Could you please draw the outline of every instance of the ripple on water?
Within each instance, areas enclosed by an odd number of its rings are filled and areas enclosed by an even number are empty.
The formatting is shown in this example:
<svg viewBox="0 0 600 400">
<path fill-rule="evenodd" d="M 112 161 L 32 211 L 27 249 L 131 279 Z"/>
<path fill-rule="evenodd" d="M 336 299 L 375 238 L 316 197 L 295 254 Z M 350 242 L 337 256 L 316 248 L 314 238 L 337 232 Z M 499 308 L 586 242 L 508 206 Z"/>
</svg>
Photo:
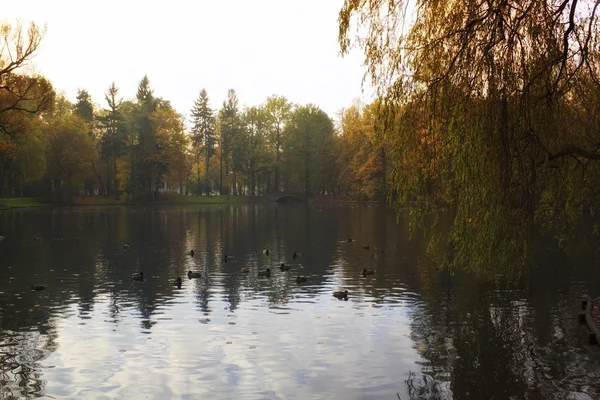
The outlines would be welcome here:
<svg viewBox="0 0 600 400">
<path fill-rule="evenodd" d="M 165 386 L 141 383 L 137 383 L 132 385 L 127 385 L 118 392 L 118 398 L 125 400 L 141 398 L 149 400 L 162 400 L 172 398 L 173 393 L 172 393 L 171 389 Z"/>
</svg>

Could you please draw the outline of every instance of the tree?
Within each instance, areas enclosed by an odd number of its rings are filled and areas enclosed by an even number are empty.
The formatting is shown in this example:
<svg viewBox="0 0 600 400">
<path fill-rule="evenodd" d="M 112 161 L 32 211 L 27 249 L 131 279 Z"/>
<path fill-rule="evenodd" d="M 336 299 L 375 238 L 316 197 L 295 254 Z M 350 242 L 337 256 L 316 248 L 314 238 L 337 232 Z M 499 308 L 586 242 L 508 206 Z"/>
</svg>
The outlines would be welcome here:
<svg viewBox="0 0 600 400">
<path fill-rule="evenodd" d="M 156 169 L 160 167 L 155 162 L 154 154 L 156 150 L 156 139 L 155 130 L 151 120 L 151 116 L 159 104 L 159 100 L 154 97 L 153 91 L 150 87 L 150 81 L 146 74 L 139 83 L 136 95 L 136 101 L 134 123 L 137 133 L 137 145 L 135 149 L 137 154 L 135 165 L 136 171 L 131 173 L 132 177 L 137 177 L 138 184 L 147 192 L 152 199 L 155 198 L 157 182 L 152 180 L 156 175 Z"/>
<path fill-rule="evenodd" d="M 193 125 L 192 130 L 193 136 L 192 140 L 196 155 L 198 166 L 201 154 L 203 151 L 205 158 L 206 171 L 205 178 L 205 186 L 208 194 L 210 195 L 209 182 L 209 166 L 210 158 L 214 152 L 216 139 L 215 120 L 212 109 L 210 108 L 208 95 L 205 89 L 202 89 L 197 100 L 195 102 L 191 112 Z M 200 170 L 198 167 L 198 191 L 201 195 L 200 178 Z"/>
<path fill-rule="evenodd" d="M 83 119 L 88 125 L 91 125 L 93 120 L 94 114 L 94 110 L 92 102 L 91 97 L 87 91 L 83 89 L 79 89 L 77 93 L 76 100 L 77 100 L 74 106 L 73 113 L 77 115 Z"/>
<path fill-rule="evenodd" d="M 293 157 L 302 168 L 295 169 L 301 171 L 302 190 L 306 195 L 310 195 L 314 186 L 323 187 L 324 170 L 329 154 L 325 151 L 328 140 L 334 133 L 333 123 L 326 113 L 314 105 L 310 104 L 306 106 L 297 107 L 292 114 L 286 129 L 286 135 L 288 139 L 286 149 L 289 155 Z"/>
<path fill-rule="evenodd" d="M 221 195 L 223 195 L 223 189 L 222 185 L 223 177 L 223 161 L 225 161 L 225 175 L 229 176 L 229 168 L 231 165 L 233 176 L 232 182 L 234 194 L 236 193 L 236 172 L 240 170 L 240 151 L 235 147 L 239 142 L 238 137 L 240 133 L 241 124 L 239 118 L 239 108 L 237 96 L 234 89 L 230 89 L 221 109 L 219 112 L 220 148 L 220 181 L 219 190 Z"/>
<path fill-rule="evenodd" d="M 20 68 L 26 65 L 36 51 L 43 37 L 44 30 L 32 23 L 24 34 L 22 25 L 13 26 L 3 21 L 0 26 L 0 132 L 14 139 L 16 128 L 14 120 L 17 113 L 35 116 L 52 106 L 55 94 L 49 81 L 39 75 L 27 76 L 16 73 Z"/>
<path fill-rule="evenodd" d="M 341 115 L 340 134 L 336 144 L 337 162 L 340 171 L 338 180 L 339 184 L 347 194 L 366 200 L 385 199 L 386 169 L 383 144 L 376 140 L 376 132 L 377 102 L 363 108 L 360 104 L 354 104 L 347 109 L 343 110 Z"/>
<path fill-rule="evenodd" d="M 269 118 L 269 133 L 268 137 L 269 143 L 273 146 L 273 150 L 275 154 L 275 181 L 274 185 L 276 193 L 280 191 L 280 167 L 281 153 L 285 143 L 284 129 L 291 115 L 292 105 L 284 96 L 272 96 L 268 98 L 264 107 Z"/>
<path fill-rule="evenodd" d="M 154 168 L 153 171 L 153 180 L 157 182 L 168 177 L 176 177 L 179 182 L 181 190 L 184 178 L 187 174 L 186 150 L 188 145 L 188 138 L 184 133 L 184 129 L 182 117 L 171 107 L 167 107 L 163 106 L 156 109 L 151 116 L 151 120 L 155 126 L 156 134 L 156 151 L 152 156 Z"/>
<path fill-rule="evenodd" d="M 248 186 L 250 195 L 255 195 L 256 191 L 256 177 L 257 173 L 267 170 L 272 164 L 269 153 L 267 151 L 266 138 L 269 127 L 269 117 L 263 107 L 257 107 L 255 106 L 246 108 L 241 117 L 242 131 L 240 136 L 238 136 L 238 144 L 234 147 L 239 150 L 240 156 L 235 158 L 240 161 L 247 175 Z"/>
<path fill-rule="evenodd" d="M 104 110 L 104 115 L 97 117 L 104 132 L 101 142 L 102 148 L 102 156 L 106 163 L 107 188 L 111 187 L 110 182 L 113 181 L 112 190 L 113 194 L 118 195 L 119 187 L 119 183 L 117 175 L 117 158 L 121 155 L 126 144 L 126 129 L 125 120 L 121 109 L 122 101 L 118 96 L 119 89 L 113 82 L 106 93 L 105 98 L 108 108 Z"/>
<path fill-rule="evenodd" d="M 446 208 L 454 210 L 450 232 L 443 238 L 431 236 L 434 250 L 445 250 L 451 266 L 463 266 L 479 272 L 490 273 L 519 271 L 531 261 L 534 222 L 563 234 L 585 210 L 598 215 L 598 196 L 600 148 L 600 134 L 596 128 L 599 92 L 600 42 L 597 3 L 585 4 L 575 0 L 478 2 L 473 0 L 462 0 L 449 7 L 443 2 L 418 1 L 415 7 L 407 7 L 407 1 L 346 0 L 340 14 L 340 43 L 343 53 L 348 53 L 355 42 L 363 49 L 369 75 L 381 98 L 378 117 L 383 128 L 378 138 L 384 142 L 394 168 L 391 182 L 396 206 L 411 201 L 420 228 L 434 228 L 428 221 L 439 221 L 439 214 Z M 350 31 L 359 33 L 353 42 Z"/>
<path fill-rule="evenodd" d="M 70 199 L 82 189 L 85 182 L 91 175 L 91 166 L 95 152 L 92 140 L 88 133 L 89 128 L 83 119 L 75 115 L 70 115 L 58 118 L 47 125 L 46 129 L 49 145 L 47 161 L 48 165 L 48 174 L 53 183 L 54 189 L 58 191 L 58 201 Z"/>
</svg>

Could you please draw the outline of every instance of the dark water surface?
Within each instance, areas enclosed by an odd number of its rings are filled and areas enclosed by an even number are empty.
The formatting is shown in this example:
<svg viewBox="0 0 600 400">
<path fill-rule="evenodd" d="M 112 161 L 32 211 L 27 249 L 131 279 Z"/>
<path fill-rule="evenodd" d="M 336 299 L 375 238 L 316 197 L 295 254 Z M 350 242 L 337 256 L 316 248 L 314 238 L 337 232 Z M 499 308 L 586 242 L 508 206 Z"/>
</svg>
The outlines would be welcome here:
<svg viewBox="0 0 600 400">
<path fill-rule="evenodd" d="M 425 260 L 422 242 L 409 241 L 404 223 L 396 225 L 394 213 L 382 207 L 336 205 L 314 208 L 267 205 L 241 205 L 230 207 L 129 207 L 16 210 L 0 213 L 0 334 L 0 398 L 167 399 L 399 399 L 419 398 L 462 399 L 600 399 L 600 349 L 588 345 L 584 329 L 577 324 L 576 305 L 582 295 L 600 296 L 600 267 L 594 243 L 581 242 L 565 253 L 538 246 L 538 267 L 526 272 L 521 282 L 485 284 L 468 275 L 440 272 Z M 334 299 L 332 291 L 342 289 L 351 292 L 348 301 Z M 131 282 L 130 274 L 142 270 L 147 278 L 145 282 Z M 201 271 L 203 277 L 189 281 L 186 274 L 189 269 Z M 48 289 L 36 293 L 28 290 L 32 284 L 46 284 Z M 281 272 L 276 266 L 283 262 L 293 264 L 291 272 Z M 271 278 L 258 278 L 257 271 L 271 267 Z M 179 275 L 184 279 L 180 289 L 168 282 Z M 375 276 L 361 277 L 362 268 L 376 269 Z M 307 275 L 309 282 L 298 285 L 295 276 Z M 235 260 L 223 264 L 222 254 L 235 255 Z M 296 261 L 290 257 L 294 251 L 302 253 Z M 239 271 L 249 266 L 249 275 Z M 370 242 L 371 250 L 360 248 Z M 195 258 L 186 254 L 194 248 Z"/>
</svg>

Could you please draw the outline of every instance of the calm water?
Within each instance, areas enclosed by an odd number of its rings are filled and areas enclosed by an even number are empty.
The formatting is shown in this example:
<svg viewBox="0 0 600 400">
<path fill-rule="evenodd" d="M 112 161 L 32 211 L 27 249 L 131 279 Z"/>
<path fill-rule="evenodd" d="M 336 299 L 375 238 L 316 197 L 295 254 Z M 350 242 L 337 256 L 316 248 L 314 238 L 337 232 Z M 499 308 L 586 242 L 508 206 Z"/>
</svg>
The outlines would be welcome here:
<svg viewBox="0 0 600 400">
<path fill-rule="evenodd" d="M 0 299 L 0 398 L 8 398 L 171 399 L 399 399 L 419 398 L 462 399 L 600 399 L 600 349 L 587 346 L 585 332 L 576 322 L 576 304 L 582 293 L 600 297 L 600 263 L 591 243 L 580 241 L 565 254 L 539 245 L 538 268 L 528 271 L 519 283 L 484 284 L 469 276 L 438 271 L 425 260 L 422 243 L 409 240 L 402 220 L 397 226 L 393 213 L 382 207 L 337 205 L 320 208 L 242 205 L 238 206 L 167 208 L 131 207 L 18 210 L 0 213 Z M 332 290 L 348 289 L 349 301 L 335 300 Z M 131 282 L 130 273 L 142 270 L 148 278 L 145 282 Z M 190 269 L 202 271 L 202 278 L 187 280 L 186 273 Z M 283 262 L 293 264 L 291 272 L 280 272 L 275 266 Z M 256 271 L 271 267 L 271 278 L 259 278 Z M 31 284 L 46 284 L 47 291 L 30 292 Z M 361 277 L 361 269 L 377 269 L 375 276 Z M 181 289 L 170 284 L 168 279 L 183 277 Z M 306 275 L 310 282 L 298 285 L 295 276 Z M 223 264 L 222 254 L 235 255 L 235 260 Z M 296 261 L 291 258 L 293 251 L 302 253 Z M 240 273 L 241 267 L 250 267 L 250 274 Z M 269 257 L 261 253 L 264 248 L 272 250 Z M 132 244 L 129 250 L 122 249 L 125 242 Z M 360 249 L 369 242 L 371 250 Z M 194 248 L 195 258 L 186 254 Z"/>
</svg>

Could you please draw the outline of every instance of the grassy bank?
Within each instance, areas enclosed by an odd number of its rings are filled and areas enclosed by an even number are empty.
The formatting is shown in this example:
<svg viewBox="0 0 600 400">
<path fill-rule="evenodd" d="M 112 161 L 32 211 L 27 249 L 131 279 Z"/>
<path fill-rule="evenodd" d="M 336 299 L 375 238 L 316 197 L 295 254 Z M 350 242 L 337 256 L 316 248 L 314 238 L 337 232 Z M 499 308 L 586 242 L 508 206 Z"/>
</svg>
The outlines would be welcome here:
<svg viewBox="0 0 600 400">
<path fill-rule="evenodd" d="M 150 202 L 125 196 L 121 196 L 119 201 L 112 197 L 88 197 L 76 198 L 72 200 L 71 205 L 77 206 L 96 205 L 137 205 L 141 204 L 156 205 L 182 205 L 205 204 L 227 204 L 256 203 L 265 200 L 261 197 L 255 196 L 228 196 L 224 195 L 210 196 L 190 196 L 173 193 L 164 193 L 159 195 L 155 202 Z"/>
<path fill-rule="evenodd" d="M 60 207 L 61 206 L 95 206 L 118 205 L 140 205 L 144 204 L 151 205 L 183 205 L 206 204 L 231 204 L 256 203 L 266 201 L 263 197 L 255 196 L 216 196 L 189 196 L 172 193 L 161 194 L 156 202 L 149 202 L 142 200 L 121 196 L 118 200 L 113 197 L 93 196 L 95 197 L 80 197 L 72 199 L 70 202 L 45 202 L 31 198 L 4 198 L 0 199 L 0 210 L 48 206 Z"/>
<path fill-rule="evenodd" d="M 10 209 L 15 208 L 25 208 L 38 207 L 42 207 L 48 205 L 31 198 L 0 198 L 0 210 Z"/>
</svg>

